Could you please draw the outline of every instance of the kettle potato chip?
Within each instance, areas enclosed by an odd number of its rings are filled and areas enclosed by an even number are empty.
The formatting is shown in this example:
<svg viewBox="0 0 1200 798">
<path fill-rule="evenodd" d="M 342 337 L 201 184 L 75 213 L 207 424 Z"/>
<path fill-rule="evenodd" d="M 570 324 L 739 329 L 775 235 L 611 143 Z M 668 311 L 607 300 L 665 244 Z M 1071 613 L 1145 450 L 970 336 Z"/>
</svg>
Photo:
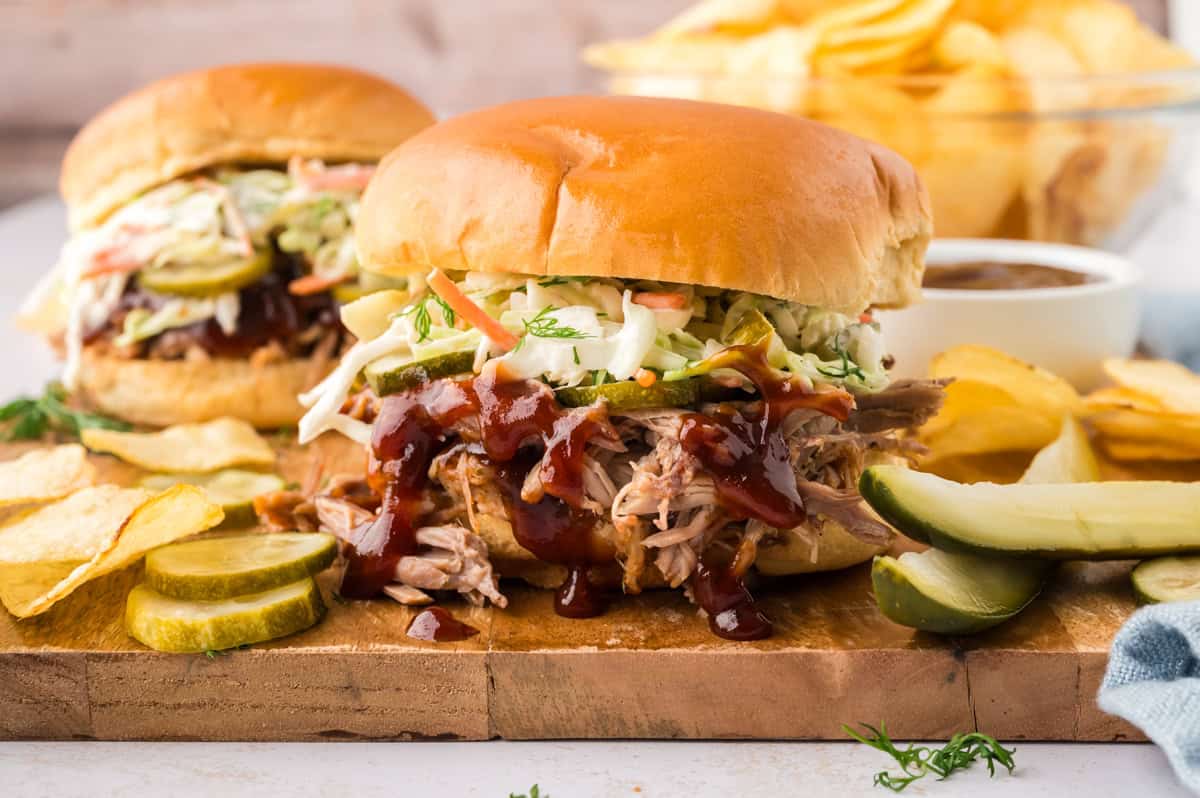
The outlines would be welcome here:
<svg viewBox="0 0 1200 798">
<path fill-rule="evenodd" d="M 82 443 L 90 450 L 114 455 L 122 460 L 150 471 L 163 472 L 204 473 L 238 465 L 268 466 L 274 464 L 275 454 L 267 441 L 261 437 L 249 423 L 237 419 L 224 418 L 204 423 L 177 425 L 152 433 L 124 432 L 100 429 L 84 429 L 81 434 Z"/>
<path fill-rule="evenodd" d="M 82 489 L 65 499 L 22 514 L 0 526 L 0 600 L 11 614 L 23 619 L 44 612 L 86 582 L 130 565 L 153 548 L 213 527 L 224 518 L 220 506 L 209 501 L 201 489 L 181 484 L 157 495 L 141 490 L 106 485 Z"/>
<path fill-rule="evenodd" d="M 55 500 L 94 483 L 96 475 L 94 466 L 88 462 L 86 448 L 76 444 L 69 444 L 47 449 L 35 449 L 13 460 L 0 463 L 0 507 Z"/>
</svg>

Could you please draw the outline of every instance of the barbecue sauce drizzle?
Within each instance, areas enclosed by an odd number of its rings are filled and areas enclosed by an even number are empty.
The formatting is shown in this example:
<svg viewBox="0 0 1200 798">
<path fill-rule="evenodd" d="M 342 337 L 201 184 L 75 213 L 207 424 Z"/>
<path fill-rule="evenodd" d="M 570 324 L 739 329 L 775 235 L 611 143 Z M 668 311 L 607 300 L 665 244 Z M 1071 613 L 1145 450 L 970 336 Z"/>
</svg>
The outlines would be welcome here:
<svg viewBox="0 0 1200 798">
<path fill-rule="evenodd" d="M 755 385 L 760 396 L 759 409 L 721 404 L 711 415 L 688 413 L 681 426 L 681 447 L 698 460 L 712 478 L 722 508 L 736 519 L 753 518 L 778 529 L 790 529 L 807 522 L 807 513 L 796 486 L 796 474 L 790 462 L 788 446 L 780 428 L 785 418 L 795 409 L 815 409 L 844 422 L 853 408 L 853 398 L 842 390 L 814 393 L 794 379 L 782 378 L 769 366 L 763 346 L 739 345 L 718 354 L 722 366 L 737 370 Z M 718 563 L 707 556 L 701 559 L 692 581 L 694 599 L 707 612 L 711 630 L 720 637 L 736 640 L 762 639 L 773 633 L 770 620 L 757 607 L 742 578 L 730 564 Z"/>
<path fill-rule="evenodd" d="M 590 565 L 611 560 L 611 551 L 594 537 L 597 515 L 581 507 L 583 460 L 588 440 L 599 435 L 616 439 L 602 412 L 563 411 L 548 388 L 536 382 L 507 379 L 498 368 L 474 378 L 438 380 L 409 391 L 385 397 L 374 427 L 369 482 L 384 495 L 380 515 L 354 530 L 341 592 L 350 599 L 376 596 L 391 580 L 401 557 L 417 554 L 416 528 L 422 512 L 429 465 L 451 435 L 451 425 L 477 414 L 483 450 L 494 464 L 509 507 L 516 541 L 544 561 L 568 566 L 570 576 L 556 595 L 555 610 L 570 617 L 585 617 L 603 612 L 603 604 L 586 575 Z M 520 496 L 525 476 L 537 467 L 545 494 L 538 503 L 526 503 Z"/>
<path fill-rule="evenodd" d="M 375 596 L 391 581 L 400 558 L 417 553 L 416 531 L 431 462 L 447 441 L 455 423 L 478 414 L 483 451 L 494 464 L 517 542 L 542 560 L 567 566 L 568 576 L 555 595 L 555 611 L 567 617 L 587 617 L 603 613 L 604 597 L 588 576 L 590 566 L 612 561 L 612 549 L 594 533 L 599 517 L 583 507 L 583 460 L 588 441 L 595 436 L 616 437 L 603 412 L 563 411 L 548 388 L 537 382 L 506 379 L 498 368 L 474 378 L 438 380 L 409 391 L 385 397 L 375 424 L 369 482 L 384 495 L 380 515 L 355 530 L 340 593 L 353 599 Z M 780 426 L 795 409 L 810 408 L 845 421 L 853 407 L 853 398 L 842 390 L 814 393 L 794 379 L 781 378 L 768 364 L 761 346 L 734 346 L 722 353 L 720 366 L 738 370 L 759 389 L 758 409 L 720 405 L 712 415 L 688 413 L 682 422 L 681 445 L 713 478 L 721 506 L 736 519 L 754 518 L 782 530 L 798 526 L 807 518 Z M 705 555 L 692 580 L 694 599 L 708 614 L 711 631 L 724 638 L 738 640 L 759 639 L 771 635 L 771 622 L 756 606 L 741 577 L 731 566 Z M 527 476 L 537 468 L 545 494 L 534 504 L 520 497 Z"/>
</svg>

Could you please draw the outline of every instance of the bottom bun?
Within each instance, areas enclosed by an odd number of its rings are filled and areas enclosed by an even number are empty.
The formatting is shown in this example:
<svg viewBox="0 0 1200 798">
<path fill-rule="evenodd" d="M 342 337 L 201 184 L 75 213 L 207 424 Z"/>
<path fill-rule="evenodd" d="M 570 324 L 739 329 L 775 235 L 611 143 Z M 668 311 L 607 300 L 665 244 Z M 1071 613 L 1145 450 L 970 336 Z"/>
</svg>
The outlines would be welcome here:
<svg viewBox="0 0 1200 798">
<path fill-rule="evenodd" d="M 885 551 L 887 547 L 868 544 L 856 539 L 839 524 L 826 519 L 820 532 L 814 532 L 817 541 L 815 557 L 811 545 L 796 535 L 788 535 L 785 542 L 759 546 L 754 567 L 763 574 L 777 576 L 838 570 L 860 564 Z M 488 546 L 489 558 L 502 577 L 521 579 L 537 587 L 554 588 L 561 584 L 566 575 L 565 567 L 540 561 L 516 542 L 508 520 L 493 515 L 476 514 L 477 532 Z M 651 589 L 665 586 L 665 580 L 654 564 L 647 564 L 643 579 L 643 586 Z"/>
<path fill-rule="evenodd" d="M 223 417 L 240 418 L 259 428 L 273 428 L 296 425 L 304 411 L 296 396 L 311 387 L 326 374 L 309 359 L 296 359 L 255 366 L 246 359 L 176 360 L 132 360 L 106 356 L 85 350 L 79 374 L 79 385 L 84 397 L 101 412 L 133 423 L 156 426 L 201 422 Z"/>
<path fill-rule="evenodd" d="M 866 543 L 854 537 L 839 524 L 825 519 L 819 531 L 812 531 L 816 541 L 815 556 L 811 544 L 794 534 L 787 535 L 781 542 L 759 546 L 754 567 L 761 573 L 774 576 L 840 570 L 866 561 L 886 550 L 888 546 L 878 546 Z"/>
</svg>

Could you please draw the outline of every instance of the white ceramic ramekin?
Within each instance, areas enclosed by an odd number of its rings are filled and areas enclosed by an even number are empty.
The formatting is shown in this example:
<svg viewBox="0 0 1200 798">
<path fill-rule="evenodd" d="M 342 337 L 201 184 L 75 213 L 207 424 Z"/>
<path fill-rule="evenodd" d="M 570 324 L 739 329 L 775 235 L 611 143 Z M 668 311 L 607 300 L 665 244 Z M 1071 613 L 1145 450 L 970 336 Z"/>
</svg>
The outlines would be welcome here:
<svg viewBox="0 0 1200 798">
<path fill-rule="evenodd" d="M 1085 391 L 1102 381 L 1101 363 L 1104 358 L 1129 356 L 1135 348 L 1139 325 L 1139 271 L 1128 259 L 1109 253 L 1081 247 L 1021 241 L 970 239 L 944 239 L 933 242 L 925 259 L 930 266 L 979 261 L 1038 264 L 1099 275 L 1103 280 L 1064 288 L 1012 290 L 965 290 L 925 289 L 923 301 L 909 308 L 876 313 L 894 360 L 893 378 L 925 376 L 932 356 L 959 344 L 980 344 L 993 347 L 1057 373 Z"/>
</svg>

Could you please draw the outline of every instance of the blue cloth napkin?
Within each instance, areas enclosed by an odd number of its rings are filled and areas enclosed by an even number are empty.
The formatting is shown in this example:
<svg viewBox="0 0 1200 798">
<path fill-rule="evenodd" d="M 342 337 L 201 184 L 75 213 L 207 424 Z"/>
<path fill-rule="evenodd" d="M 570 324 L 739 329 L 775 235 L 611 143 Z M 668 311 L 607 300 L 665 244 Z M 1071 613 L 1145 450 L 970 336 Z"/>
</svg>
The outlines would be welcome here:
<svg viewBox="0 0 1200 798">
<path fill-rule="evenodd" d="M 1105 677 L 1100 690 L 1098 702 L 1101 709 L 1125 719 L 1145 732 L 1147 736 L 1163 749 L 1181 781 L 1193 792 L 1200 794 L 1200 600 L 1152 605 L 1138 610 L 1119 631 L 1113 643 Z"/>
</svg>

